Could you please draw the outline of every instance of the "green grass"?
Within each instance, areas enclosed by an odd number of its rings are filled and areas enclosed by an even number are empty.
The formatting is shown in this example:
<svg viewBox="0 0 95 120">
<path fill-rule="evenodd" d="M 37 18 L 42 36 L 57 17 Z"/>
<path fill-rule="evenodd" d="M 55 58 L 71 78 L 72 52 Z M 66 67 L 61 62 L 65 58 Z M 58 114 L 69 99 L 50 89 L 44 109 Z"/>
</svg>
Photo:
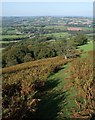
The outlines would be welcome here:
<svg viewBox="0 0 95 120">
<path fill-rule="evenodd" d="M 93 37 L 93 33 L 89 33 L 91 34 L 85 34 L 92 37 Z"/>
<path fill-rule="evenodd" d="M 14 41 L 0 41 L 0 44 L 5 43 L 9 43 Z"/>
<path fill-rule="evenodd" d="M 0 40 L 5 41 L 5 42 L 8 41 L 16 41 L 18 39 L 23 39 L 28 37 L 25 35 L 2 35 L 1 37 L 0 35 Z"/>
<path fill-rule="evenodd" d="M 90 42 L 84 45 L 78 47 L 78 50 L 83 50 L 83 52 L 85 52 L 90 51 L 94 49 L 93 46 L 93 42 L 91 40 Z"/>
<path fill-rule="evenodd" d="M 37 117 L 42 119 L 43 120 L 65 120 L 64 117 L 65 117 L 69 118 L 72 113 L 70 109 L 73 108 L 77 111 L 78 111 L 78 110 L 74 101 L 74 97 L 77 93 L 76 89 L 74 88 L 76 87 L 69 87 L 67 90 L 66 87 L 72 82 L 69 80 L 65 78 L 69 77 L 69 73 L 67 72 L 66 72 L 70 67 L 71 63 L 66 63 L 68 64 L 63 65 L 60 70 L 57 71 L 53 74 L 49 76 L 46 82 L 46 86 L 44 92 L 46 93 L 40 97 L 41 100 L 37 106 L 38 109 L 37 110 L 35 116 L 36 114 L 36 119 Z M 79 50 L 83 49 L 84 51 L 88 51 L 92 50 L 92 46 L 93 46 L 92 42 L 91 42 L 87 44 L 79 47 Z"/>
<path fill-rule="evenodd" d="M 19 38 L 26 37 L 26 35 L 2 35 L 3 40 L 5 38 Z"/>
<path fill-rule="evenodd" d="M 0 52 L 2 52 L 2 49 L 4 48 L 0 48 Z"/>
<path fill-rule="evenodd" d="M 87 57 L 88 57 L 88 53 L 87 52 L 94 50 L 95 50 L 94 46 L 93 48 L 94 45 L 92 44 L 95 44 L 91 41 L 86 44 L 78 47 L 78 50 L 81 51 L 82 50 L 83 51 L 81 55 L 82 58 Z"/>
<path fill-rule="evenodd" d="M 47 81 L 47 94 L 40 99 L 42 99 L 39 105 L 38 106 L 38 110 L 36 114 L 38 116 L 42 118 L 43 119 L 49 119 L 56 120 L 54 119 L 60 120 L 62 118 L 66 117 L 70 117 L 71 113 L 71 112 L 70 108 L 74 108 L 77 109 L 74 101 L 73 98 L 76 94 L 76 93 L 75 89 L 66 90 L 64 87 L 66 87 L 66 85 L 70 83 L 70 81 L 66 81 L 66 79 L 65 79 L 68 75 L 69 74 L 65 72 L 69 67 L 70 64 L 65 64 L 67 65 L 62 66 L 62 68 L 54 74 L 49 77 Z"/>
<path fill-rule="evenodd" d="M 45 29 L 55 29 L 66 30 L 68 28 L 66 26 L 62 25 L 60 26 L 46 26 Z"/>
<path fill-rule="evenodd" d="M 66 32 L 60 32 L 62 33 L 58 33 L 46 34 L 46 36 L 51 36 L 52 35 L 57 38 L 59 38 L 66 37 L 66 38 L 70 36 L 70 34 Z"/>
<path fill-rule="evenodd" d="M 70 67 L 71 63 L 69 63 L 67 64 L 62 66 L 62 68 L 58 71 L 52 75 L 47 79 L 47 94 L 44 95 L 46 96 L 42 96 L 41 99 L 42 99 L 39 105 L 38 104 L 38 109 L 36 115 L 37 115 L 41 118 L 44 119 L 61 120 L 65 120 L 64 117 L 65 117 L 69 118 L 72 114 L 71 108 L 72 108 L 76 111 L 78 112 L 79 111 L 74 100 L 74 98 L 77 94 L 77 92 L 76 87 L 70 87 L 66 89 L 67 86 L 70 85 L 71 81 L 69 79 L 65 79 L 69 77 L 69 73 L 67 72 L 66 72 Z M 92 42 L 89 43 L 85 45 L 80 46 L 79 49 L 79 50 L 83 49 L 84 51 L 88 51 L 93 50 L 93 49 L 92 45 L 93 46 Z"/>
<path fill-rule="evenodd" d="M 81 28 L 85 31 L 93 31 L 93 27 L 83 27 Z"/>
</svg>

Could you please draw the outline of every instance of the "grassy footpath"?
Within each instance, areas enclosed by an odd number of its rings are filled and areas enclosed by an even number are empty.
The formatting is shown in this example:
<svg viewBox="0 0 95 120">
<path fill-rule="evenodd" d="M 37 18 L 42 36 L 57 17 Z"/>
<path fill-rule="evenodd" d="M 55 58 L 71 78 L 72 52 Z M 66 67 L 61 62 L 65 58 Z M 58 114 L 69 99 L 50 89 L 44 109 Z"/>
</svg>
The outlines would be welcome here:
<svg viewBox="0 0 95 120">
<path fill-rule="evenodd" d="M 36 114 L 39 117 L 37 118 L 45 119 L 49 119 L 53 120 L 57 119 L 58 120 L 65 119 L 66 116 L 67 118 L 72 114 L 71 109 L 72 108 L 76 109 L 77 110 L 75 103 L 73 99 L 73 98 L 76 94 L 76 91 L 73 89 L 69 89 L 67 88 L 70 82 L 67 78 L 68 74 L 66 71 L 68 68 L 70 64 L 69 62 L 67 65 L 62 66 L 62 68 L 57 72 L 49 77 L 47 81 L 47 88 L 46 92 L 47 91 L 46 95 L 41 97 L 42 100 L 38 106 L 38 110 Z"/>
<path fill-rule="evenodd" d="M 72 115 L 72 110 L 74 110 L 78 112 L 78 109 L 75 103 L 74 98 L 74 97 L 77 93 L 77 90 L 76 92 L 75 87 L 69 87 L 71 86 L 71 82 L 68 78 L 69 74 L 67 71 L 69 68 L 71 63 L 67 63 L 66 65 L 62 66 L 62 68 L 54 74 L 52 75 L 48 78 L 47 83 L 46 91 L 45 95 L 40 98 L 42 99 L 38 106 L 38 109 L 36 115 L 37 116 L 43 120 L 46 119 L 46 120 L 48 119 L 53 120 L 57 119 L 55 120 L 64 120 Z M 93 50 L 93 46 L 92 42 L 91 42 L 87 44 L 79 47 L 79 49 L 83 49 L 84 53 L 85 52 L 92 50 Z"/>
</svg>

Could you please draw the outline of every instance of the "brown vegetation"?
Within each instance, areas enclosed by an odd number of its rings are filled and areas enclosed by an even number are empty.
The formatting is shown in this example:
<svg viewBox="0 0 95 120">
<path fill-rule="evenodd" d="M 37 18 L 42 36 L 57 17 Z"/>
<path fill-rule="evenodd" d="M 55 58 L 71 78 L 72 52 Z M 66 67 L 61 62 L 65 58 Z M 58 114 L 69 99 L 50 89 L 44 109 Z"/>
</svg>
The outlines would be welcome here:
<svg viewBox="0 0 95 120">
<path fill-rule="evenodd" d="M 78 92 L 77 97 L 76 95 L 74 99 L 78 109 L 79 109 L 80 112 L 78 114 L 81 116 L 79 117 L 86 116 L 86 117 L 93 113 L 94 115 L 95 113 L 95 93 L 94 89 L 95 91 L 95 86 L 94 84 L 95 80 L 93 74 L 94 76 L 93 69 L 94 71 L 93 60 L 92 52 L 87 53 L 89 54 L 89 58 L 88 56 L 85 60 L 85 58 L 81 58 L 77 59 L 72 62 L 71 67 L 69 70 L 70 74 L 70 76 L 69 80 L 71 80 L 72 84 L 73 82 L 72 87 L 74 87 Z"/>
<path fill-rule="evenodd" d="M 21 119 L 19 120 L 30 119 L 35 119 L 34 114 L 37 108 L 36 106 L 40 100 L 39 97 L 43 93 L 44 95 L 45 82 L 48 76 L 52 73 L 59 69 L 61 65 L 62 65 L 68 62 L 67 60 L 66 60 L 62 57 L 57 57 L 53 58 L 45 59 L 27 63 L 14 66 L 5 68 L 2 69 L 2 85 L 3 92 L 2 90 L 3 102 L 2 106 L 3 108 L 3 113 L 2 120 L 13 120 Z"/>
</svg>

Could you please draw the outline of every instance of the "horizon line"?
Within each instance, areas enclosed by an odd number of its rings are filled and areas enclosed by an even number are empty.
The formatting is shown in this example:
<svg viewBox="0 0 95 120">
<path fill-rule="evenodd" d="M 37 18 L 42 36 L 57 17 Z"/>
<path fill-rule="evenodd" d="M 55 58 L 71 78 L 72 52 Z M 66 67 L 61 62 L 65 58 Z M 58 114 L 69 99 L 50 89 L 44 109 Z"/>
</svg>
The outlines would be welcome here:
<svg viewBox="0 0 95 120">
<path fill-rule="evenodd" d="M 76 15 L 25 15 L 27 16 L 21 15 L 13 15 L 9 16 L 5 15 L 6 16 L 0 15 L 0 17 L 94 17 L 92 16 L 85 16 L 81 15 L 83 16 L 79 15 L 80 16 Z"/>
</svg>

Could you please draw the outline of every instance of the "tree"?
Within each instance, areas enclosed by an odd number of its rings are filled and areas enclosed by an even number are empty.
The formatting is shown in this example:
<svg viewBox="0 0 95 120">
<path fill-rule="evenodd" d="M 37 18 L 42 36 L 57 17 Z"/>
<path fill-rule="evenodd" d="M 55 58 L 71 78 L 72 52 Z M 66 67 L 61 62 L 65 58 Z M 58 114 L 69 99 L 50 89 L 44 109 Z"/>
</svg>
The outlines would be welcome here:
<svg viewBox="0 0 95 120">
<path fill-rule="evenodd" d="M 24 57 L 24 62 L 28 62 L 34 60 L 34 59 L 31 54 L 32 53 L 27 53 Z"/>
<path fill-rule="evenodd" d="M 74 41 L 78 44 L 76 45 L 82 45 L 86 44 L 88 40 L 86 36 L 83 34 L 78 34 L 78 35 L 74 37 Z"/>
</svg>

